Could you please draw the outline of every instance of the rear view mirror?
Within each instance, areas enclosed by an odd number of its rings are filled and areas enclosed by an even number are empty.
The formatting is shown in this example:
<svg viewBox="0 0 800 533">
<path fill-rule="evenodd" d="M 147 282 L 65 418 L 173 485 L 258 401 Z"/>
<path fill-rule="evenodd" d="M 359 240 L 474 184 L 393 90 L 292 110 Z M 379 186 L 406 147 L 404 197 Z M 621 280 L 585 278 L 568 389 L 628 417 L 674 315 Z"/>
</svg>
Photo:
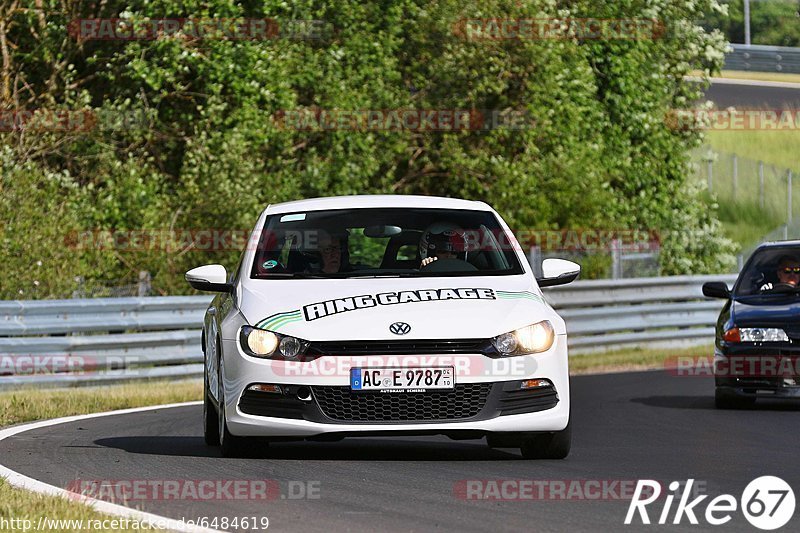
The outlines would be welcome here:
<svg viewBox="0 0 800 533">
<path fill-rule="evenodd" d="M 185 277 L 186 281 L 194 288 L 201 291 L 218 292 L 232 292 L 233 285 L 227 281 L 227 273 L 224 266 L 217 264 L 211 264 L 198 267 L 186 272 Z"/>
<path fill-rule="evenodd" d="M 578 264 L 564 259 L 548 258 L 542 262 L 543 277 L 537 278 L 537 282 L 540 287 L 547 287 L 567 284 L 572 282 L 579 276 L 581 268 Z"/>
<path fill-rule="evenodd" d="M 730 292 L 728 288 L 726 283 L 719 281 L 715 282 L 706 282 L 702 287 L 702 292 L 706 297 L 717 298 L 730 299 Z"/>
<path fill-rule="evenodd" d="M 374 226 L 365 227 L 363 232 L 366 237 L 373 238 L 386 238 L 394 236 L 402 233 L 402 228 L 397 226 L 381 225 Z"/>
</svg>

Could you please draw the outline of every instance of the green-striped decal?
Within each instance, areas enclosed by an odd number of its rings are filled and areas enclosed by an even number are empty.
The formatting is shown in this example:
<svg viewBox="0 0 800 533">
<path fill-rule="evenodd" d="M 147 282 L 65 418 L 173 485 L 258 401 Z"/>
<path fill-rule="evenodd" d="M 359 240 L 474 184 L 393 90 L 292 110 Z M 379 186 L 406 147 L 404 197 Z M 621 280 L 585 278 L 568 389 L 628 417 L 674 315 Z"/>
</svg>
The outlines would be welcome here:
<svg viewBox="0 0 800 533">
<path fill-rule="evenodd" d="M 300 309 L 292 311 L 285 312 L 272 315 L 266 318 L 257 324 L 256 327 L 273 331 L 277 331 L 281 327 L 289 323 L 302 320 L 302 315 Z"/>
<path fill-rule="evenodd" d="M 543 299 L 538 295 L 532 292 L 528 291 L 513 292 L 511 291 L 496 291 L 497 297 L 501 299 L 527 299 L 539 302 L 544 303 Z"/>
</svg>

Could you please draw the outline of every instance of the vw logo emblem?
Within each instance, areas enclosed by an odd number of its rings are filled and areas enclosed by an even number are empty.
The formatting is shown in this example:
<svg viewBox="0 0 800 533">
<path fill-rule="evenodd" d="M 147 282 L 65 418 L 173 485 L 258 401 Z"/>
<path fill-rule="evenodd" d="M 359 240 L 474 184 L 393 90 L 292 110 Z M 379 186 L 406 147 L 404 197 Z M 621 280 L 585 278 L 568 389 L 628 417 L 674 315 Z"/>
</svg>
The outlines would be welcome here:
<svg viewBox="0 0 800 533">
<path fill-rule="evenodd" d="M 397 335 L 404 335 L 410 332 L 411 326 L 404 322 L 395 322 L 389 326 L 390 332 Z"/>
</svg>

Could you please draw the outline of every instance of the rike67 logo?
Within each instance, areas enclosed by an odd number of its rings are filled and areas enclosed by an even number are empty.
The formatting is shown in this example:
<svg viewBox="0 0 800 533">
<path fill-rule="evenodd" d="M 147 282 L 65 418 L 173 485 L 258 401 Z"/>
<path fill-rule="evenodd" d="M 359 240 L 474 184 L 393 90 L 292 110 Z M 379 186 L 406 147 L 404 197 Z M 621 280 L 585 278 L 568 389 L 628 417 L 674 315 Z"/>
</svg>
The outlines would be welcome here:
<svg viewBox="0 0 800 533">
<path fill-rule="evenodd" d="M 625 518 L 624 524 L 628 525 L 633 524 L 637 515 L 642 524 L 651 524 L 651 518 L 648 511 L 655 512 L 654 518 L 657 524 L 681 524 L 684 519 L 694 525 L 699 524 L 698 516 L 711 525 L 722 525 L 731 522 L 738 508 L 752 526 L 762 530 L 775 530 L 788 523 L 795 511 L 795 495 L 790 485 L 780 478 L 772 476 L 762 476 L 750 482 L 744 490 L 739 501 L 731 494 L 722 494 L 704 503 L 709 495 L 699 495 L 690 500 L 694 479 L 687 480 L 685 484 L 674 481 L 668 485 L 669 492 L 662 496 L 662 488 L 660 482 L 653 480 L 639 480 Z M 663 498 L 663 506 L 659 512 L 655 502 Z M 678 502 L 673 510 L 673 503 L 677 498 Z"/>
</svg>

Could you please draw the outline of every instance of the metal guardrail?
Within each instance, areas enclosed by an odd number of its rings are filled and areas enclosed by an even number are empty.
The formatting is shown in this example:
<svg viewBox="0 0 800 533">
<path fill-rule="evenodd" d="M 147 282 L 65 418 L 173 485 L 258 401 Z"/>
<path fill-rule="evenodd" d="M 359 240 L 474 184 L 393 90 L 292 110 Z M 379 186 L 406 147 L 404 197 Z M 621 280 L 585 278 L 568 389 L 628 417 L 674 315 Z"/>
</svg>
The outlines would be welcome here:
<svg viewBox="0 0 800 533">
<path fill-rule="evenodd" d="M 203 360 L 199 330 L 210 296 L 111 298 L 83 300 L 0 301 L 0 388 L 89 385 L 160 378 L 194 378 L 202 376 Z M 733 283 L 735 275 L 685 276 L 615 280 L 580 281 L 569 285 L 545 290 L 546 298 L 566 320 L 572 355 L 600 349 L 656 345 L 711 344 L 721 301 L 704 299 L 701 292 L 701 284 L 712 279 Z"/>
<path fill-rule="evenodd" d="M 800 73 L 800 48 L 758 45 L 731 44 L 733 51 L 726 54 L 724 69 L 735 70 L 767 72 Z"/>
</svg>

